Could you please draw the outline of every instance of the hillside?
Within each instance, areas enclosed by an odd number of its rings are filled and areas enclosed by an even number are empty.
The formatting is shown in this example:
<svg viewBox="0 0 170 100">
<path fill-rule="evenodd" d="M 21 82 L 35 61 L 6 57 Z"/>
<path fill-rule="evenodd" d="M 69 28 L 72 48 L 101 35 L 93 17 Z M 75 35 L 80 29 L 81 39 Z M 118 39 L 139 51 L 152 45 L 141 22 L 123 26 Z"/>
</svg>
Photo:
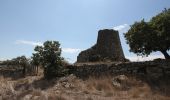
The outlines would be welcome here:
<svg viewBox="0 0 170 100">
<path fill-rule="evenodd" d="M 93 77 L 89 77 L 88 79 L 84 79 L 84 80 L 77 77 L 72 74 L 68 76 L 60 78 L 57 78 L 50 81 L 43 79 L 43 76 L 41 71 L 37 76 L 27 76 L 24 78 L 18 78 L 14 79 L 14 78 L 0 76 L 0 100 L 126 100 L 168 100 L 170 99 L 169 88 L 168 86 L 164 86 L 152 88 L 147 82 L 143 81 L 138 78 L 132 76 L 120 75 L 114 77 L 112 76 L 103 76 L 99 78 Z"/>
</svg>

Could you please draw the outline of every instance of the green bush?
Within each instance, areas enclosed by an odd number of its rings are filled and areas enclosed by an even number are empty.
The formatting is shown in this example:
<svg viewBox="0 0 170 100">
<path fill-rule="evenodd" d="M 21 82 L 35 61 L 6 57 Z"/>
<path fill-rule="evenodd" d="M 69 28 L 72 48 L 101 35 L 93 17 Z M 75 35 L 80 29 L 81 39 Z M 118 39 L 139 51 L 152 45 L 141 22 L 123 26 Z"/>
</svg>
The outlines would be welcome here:
<svg viewBox="0 0 170 100">
<path fill-rule="evenodd" d="M 44 46 L 36 46 L 34 50 L 35 50 L 36 53 L 33 54 L 36 55 L 34 54 L 40 55 L 36 57 L 39 57 L 37 58 L 39 61 L 38 63 L 42 65 L 44 69 L 44 77 L 47 79 L 51 79 L 56 77 L 60 77 L 65 75 L 67 73 L 65 68 L 62 66 L 64 66 L 62 62 L 63 60 L 63 58 L 61 56 L 61 50 L 60 45 L 58 41 L 47 41 L 42 45 Z"/>
</svg>

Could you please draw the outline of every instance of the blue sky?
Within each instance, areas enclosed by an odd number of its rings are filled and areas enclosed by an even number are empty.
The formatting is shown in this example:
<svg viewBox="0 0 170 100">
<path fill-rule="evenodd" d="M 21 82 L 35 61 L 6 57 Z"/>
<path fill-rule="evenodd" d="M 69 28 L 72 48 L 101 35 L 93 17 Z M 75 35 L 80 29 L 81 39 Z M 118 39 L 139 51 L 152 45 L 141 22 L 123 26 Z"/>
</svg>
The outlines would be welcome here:
<svg viewBox="0 0 170 100">
<path fill-rule="evenodd" d="M 6 59 L 10 59 L 17 56 L 24 55 L 28 57 L 32 55 L 35 45 L 40 44 L 47 40 L 55 40 L 60 42 L 63 49 L 62 55 L 71 62 L 75 61 L 77 56 L 80 51 L 88 48 L 95 44 L 97 39 L 97 32 L 101 29 L 115 29 L 119 30 L 124 52 L 126 57 L 132 59 L 137 58 L 134 54 L 129 52 L 128 44 L 126 44 L 122 33 L 127 31 L 130 25 L 137 21 L 142 19 L 149 20 L 153 16 L 159 13 L 165 8 L 170 8 L 170 0 L 0 0 L 0 60 Z M 158 53 L 154 53 L 149 57 L 162 57 L 162 55 Z"/>
</svg>

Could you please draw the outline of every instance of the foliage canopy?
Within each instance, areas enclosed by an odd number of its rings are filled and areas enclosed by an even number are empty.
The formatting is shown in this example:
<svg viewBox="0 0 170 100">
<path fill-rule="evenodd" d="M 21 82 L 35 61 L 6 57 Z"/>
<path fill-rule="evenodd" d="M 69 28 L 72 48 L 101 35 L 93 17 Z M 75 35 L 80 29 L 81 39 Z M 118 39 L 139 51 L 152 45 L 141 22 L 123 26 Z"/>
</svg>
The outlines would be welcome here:
<svg viewBox="0 0 170 100">
<path fill-rule="evenodd" d="M 43 46 L 36 46 L 34 50 L 35 50 L 35 53 L 33 55 L 34 64 L 38 64 L 37 65 L 41 64 L 43 66 L 44 70 L 44 77 L 48 79 L 51 79 L 55 77 L 59 77 L 64 75 L 65 73 L 65 71 L 63 67 L 62 62 L 63 58 L 61 56 L 61 50 L 60 45 L 58 41 L 47 41 L 45 42 L 44 42 Z"/>
<path fill-rule="evenodd" d="M 147 56 L 152 52 L 159 51 L 164 55 L 166 59 L 170 59 L 170 57 L 168 53 L 167 52 L 170 48 L 170 9 L 165 9 L 160 13 L 152 18 L 149 22 L 145 22 L 144 19 L 138 22 L 135 22 L 128 31 L 128 32 L 124 34 L 125 37 L 130 47 L 130 51 L 135 53 L 138 55 L 147 55 Z"/>
</svg>

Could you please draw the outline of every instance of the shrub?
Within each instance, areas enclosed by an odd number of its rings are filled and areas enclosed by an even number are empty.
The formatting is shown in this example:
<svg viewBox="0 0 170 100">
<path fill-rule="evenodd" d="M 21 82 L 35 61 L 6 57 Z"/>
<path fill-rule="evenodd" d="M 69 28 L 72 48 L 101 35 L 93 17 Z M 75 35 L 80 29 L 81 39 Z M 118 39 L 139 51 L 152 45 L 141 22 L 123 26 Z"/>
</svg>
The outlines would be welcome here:
<svg viewBox="0 0 170 100">
<path fill-rule="evenodd" d="M 61 50 L 60 45 L 58 41 L 47 41 L 42 45 L 44 46 L 38 46 L 34 48 L 36 49 L 34 49 L 36 53 L 34 53 L 35 56 L 35 54 L 39 55 L 37 59 L 39 59 L 39 63 L 43 66 L 44 70 L 44 77 L 47 79 L 51 79 L 55 77 L 60 77 L 65 75 L 66 73 L 65 69 L 64 69 L 62 61 L 64 59 L 61 56 Z"/>
</svg>

